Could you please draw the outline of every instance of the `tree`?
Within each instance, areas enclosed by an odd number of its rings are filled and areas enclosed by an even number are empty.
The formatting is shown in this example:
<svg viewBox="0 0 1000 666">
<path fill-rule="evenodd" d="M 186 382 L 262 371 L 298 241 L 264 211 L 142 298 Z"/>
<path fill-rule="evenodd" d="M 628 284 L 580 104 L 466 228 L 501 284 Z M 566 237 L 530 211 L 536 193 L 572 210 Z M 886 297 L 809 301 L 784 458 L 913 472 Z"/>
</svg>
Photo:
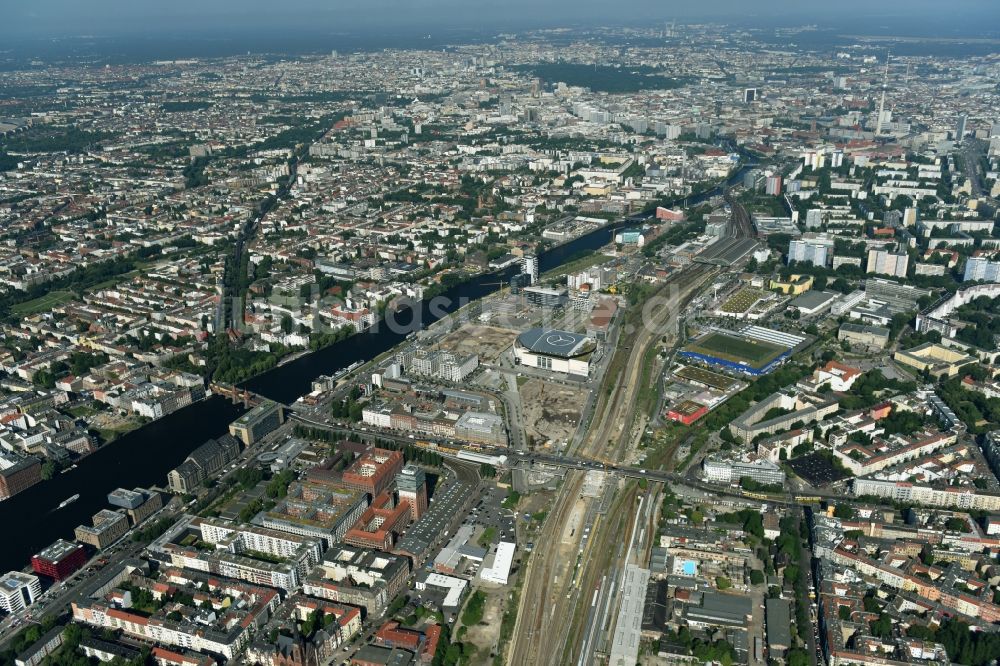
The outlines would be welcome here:
<svg viewBox="0 0 1000 666">
<path fill-rule="evenodd" d="M 786 656 L 788 666 L 809 666 L 810 660 L 807 652 L 800 648 L 794 648 L 789 650 Z"/>
<path fill-rule="evenodd" d="M 834 511 L 834 516 L 838 518 L 848 520 L 853 518 L 855 514 L 854 508 L 850 505 L 844 504 L 836 504 Z"/>
<path fill-rule="evenodd" d="M 486 598 L 485 594 L 480 590 L 476 590 L 470 597 L 463 611 L 461 618 L 463 625 L 470 626 L 479 624 L 483 618 Z"/>
<path fill-rule="evenodd" d="M 878 619 L 870 622 L 869 625 L 872 635 L 884 639 L 891 638 L 893 623 L 889 615 L 880 612 Z"/>
</svg>

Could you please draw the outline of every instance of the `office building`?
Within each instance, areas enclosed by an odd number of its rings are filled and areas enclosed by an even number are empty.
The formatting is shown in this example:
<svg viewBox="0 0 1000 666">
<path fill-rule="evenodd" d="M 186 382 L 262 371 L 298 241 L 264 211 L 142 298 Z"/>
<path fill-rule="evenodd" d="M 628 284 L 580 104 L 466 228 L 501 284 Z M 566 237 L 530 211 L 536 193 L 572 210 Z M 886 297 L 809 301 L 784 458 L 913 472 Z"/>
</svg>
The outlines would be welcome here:
<svg viewBox="0 0 1000 666">
<path fill-rule="evenodd" d="M 744 104 L 752 104 L 757 98 L 757 88 L 745 88 L 743 95 L 743 100 Z"/>
<path fill-rule="evenodd" d="M 1000 261 L 993 261 L 978 257 L 970 257 L 966 263 L 963 277 L 963 281 L 973 281 L 996 282 L 1000 281 Z"/>
<path fill-rule="evenodd" d="M 400 501 L 406 500 L 409 504 L 411 512 L 411 520 L 416 521 L 426 512 L 428 503 L 425 473 L 423 469 L 416 465 L 408 464 L 396 475 L 396 482 L 397 490 Z"/>
<path fill-rule="evenodd" d="M 961 142 L 966 134 L 967 124 L 967 114 L 964 113 L 959 115 L 956 126 L 956 133 L 955 140 Z"/>
<path fill-rule="evenodd" d="M 97 549 L 104 549 L 124 536 L 129 531 L 129 521 L 125 514 L 121 512 L 103 509 L 92 517 L 93 526 L 81 525 L 76 527 L 74 532 L 76 540 L 89 545 Z"/>
<path fill-rule="evenodd" d="M 327 548 L 342 540 L 348 529 L 357 521 L 369 504 L 367 492 L 361 490 L 344 488 L 337 483 L 294 482 L 290 487 L 287 496 L 271 509 L 262 512 L 252 521 L 267 528 L 301 536 L 320 539 Z"/>
<path fill-rule="evenodd" d="M 520 273 L 511 277 L 509 284 L 511 294 L 517 295 L 521 293 L 525 287 L 530 286 L 531 282 L 531 276 L 525 273 Z"/>
<path fill-rule="evenodd" d="M 81 545 L 60 539 L 33 556 L 31 562 L 33 570 L 38 574 L 50 577 L 57 581 L 63 580 L 82 568 L 87 561 L 84 549 Z"/>
<path fill-rule="evenodd" d="M 278 428 L 284 421 L 284 412 L 282 406 L 272 401 L 265 401 L 229 425 L 229 434 L 239 439 L 248 447 L 259 441 L 265 436 Z"/>
<path fill-rule="evenodd" d="M 159 493 L 155 491 L 138 488 L 131 490 L 120 488 L 108 494 L 108 501 L 114 506 L 125 509 L 133 525 L 137 525 L 162 508 L 162 499 Z"/>
<path fill-rule="evenodd" d="M 168 485 L 173 492 L 185 494 L 193 492 L 195 488 L 230 462 L 236 459 L 240 451 L 239 441 L 233 436 L 228 434 L 215 439 L 210 440 L 193 451 L 184 462 L 168 474 Z"/>
<path fill-rule="evenodd" d="M 136 509 L 142 505 L 146 500 L 145 494 L 139 489 L 132 491 L 123 488 L 119 488 L 108 494 L 107 498 L 109 503 L 120 508 L 129 509 Z"/>
<path fill-rule="evenodd" d="M 0 578 L 0 608 L 10 613 L 16 613 L 26 608 L 32 604 L 40 597 L 42 592 L 39 577 L 18 571 L 11 571 Z"/>
<path fill-rule="evenodd" d="M 896 253 L 883 250 L 871 249 L 868 253 L 866 272 L 870 274 L 877 274 L 888 275 L 896 277 L 906 277 L 909 257 L 905 252 L 900 253 Z"/>
<path fill-rule="evenodd" d="M 396 476 L 403 469 L 404 461 L 402 452 L 377 448 L 373 448 L 364 453 L 343 473 L 341 481 L 342 485 L 348 488 L 368 493 L 374 498 L 389 488 Z"/>
<path fill-rule="evenodd" d="M 761 484 L 785 484 L 785 471 L 769 460 L 759 459 L 751 462 L 733 461 L 727 461 L 710 458 L 706 458 L 703 463 L 704 480 L 722 483 L 737 483 L 744 478 L 749 478 Z"/>
<path fill-rule="evenodd" d="M 353 546 L 388 552 L 410 521 L 410 507 L 407 501 L 402 500 L 394 506 L 390 493 L 384 493 L 375 498 L 356 523 L 344 536 L 344 542 Z"/>
<path fill-rule="evenodd" d="M 568 294 L 566 288 L 560 288 L 556 289 L 543 287 L 531 286 L 523 289 L 522 291 L 528 303 L 536 307 L 549 308 L 556 308 L 564 306 L 568 300 Z"/>
<path fill-rule="evenodd" d="M 502 417 L 492 413 L 468 411 L 462 414 L 455 423 L 454 428 L 455 438 L 469 442 L 502 446 L 507 445 L 507 435 L 505 425 Z"/>
<path fill-rule="evenodd" d="M 443 544 L 462 522 L 475 501 L 479 496 L 479 485 L 456 478 L 435 494 L 434 499 L 421 519 L 411 525 L 397 545 L 394 552 L 408 556 L 416 567 L 421 566 L 433 552 Z"/>
<path fill-rule="evenodd" d="M 523 260 L 522 273 L 528 276 L 532 286 L 538 282 L 539 269 L 538 256 L 531 254 L 525 254 Z"/>
<path fill-rule="evenodd" d="M 31 456 L 24 458 L 16 458 L 0 455 L 0 500 L 9 498 L 41 481 L 41 459 Z"/>
</svg>

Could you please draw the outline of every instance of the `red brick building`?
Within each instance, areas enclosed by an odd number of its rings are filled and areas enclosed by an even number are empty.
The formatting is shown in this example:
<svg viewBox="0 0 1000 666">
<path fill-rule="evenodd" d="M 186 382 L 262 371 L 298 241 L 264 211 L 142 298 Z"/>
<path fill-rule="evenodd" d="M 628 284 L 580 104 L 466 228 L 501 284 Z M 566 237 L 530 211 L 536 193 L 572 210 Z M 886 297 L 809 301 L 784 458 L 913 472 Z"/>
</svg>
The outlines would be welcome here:
<svg viewBox="0 0 1000 666">
<path fill-rule="evenodd" d="M 408 502 L 404 500 L 399 502 L 394 508 L 392 495 L 388 493 L 383 493 L 373 500 L 372 505 L 365 511 L 357 522 L 346 534 L 344 538 L 345 543 L 361 548 L 369 548 L 388 552 L 392 547 L 396 538 L 405 528 L 409 523 L 411 515 L 411 508 Z"/>
<path fill-rule="evenodd" d="M 394 621 L 387 621 L 374 633 L 373 640 L 376 645 L 387 648 L 401 648 L 416 653 L 420 663 L 431 663 L 437 650 L 441 634 L 441 627 L 437 624 L 429 624 L 423 633 L 400 627 L 399 623 Z"/>
<path fill-rule="evenodd" d="M 416 631 L 401 628 L 398 622 L 392 621 L 388 621 L 379 628 L 374 635 L 374 642 L 378 645 L 384 647 L 400 647 L 411 651 L 416 652 L 419 647 L 423 637 L 421 633 Z"/>
<path fill-rule="evenodd" d="M 377 497 L 390 487 L 395 477 L 403 467 L 404 461 L 402 453 L 378 448 L 374 448 L 362 454 L 343 474 L 341 481 L 345 487 L 367 492 L 373 497 Z"/>
<path fill-rule="evenodd" d="M 41 481 L 41 462 L 38 458 L 29 456 L 4 469 L 0 469 L 0 500 L 9 498 Z"/>
</svg>

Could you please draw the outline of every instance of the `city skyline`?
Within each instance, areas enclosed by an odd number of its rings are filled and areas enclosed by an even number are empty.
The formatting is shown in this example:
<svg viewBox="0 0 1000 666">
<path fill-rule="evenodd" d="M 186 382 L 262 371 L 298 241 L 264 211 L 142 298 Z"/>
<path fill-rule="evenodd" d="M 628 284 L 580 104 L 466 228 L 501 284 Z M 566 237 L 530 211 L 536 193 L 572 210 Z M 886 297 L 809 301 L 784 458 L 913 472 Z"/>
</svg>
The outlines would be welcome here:
<svg viewBox="0 0 1000 666">
<path fill-rule="evenodd" d="M 0 31 L 0 519 L 0 666 L 220 666 L 737 665 L 990 666 L 1000 661 L 1000 51 L 998 8 L 987 2 L 775 3 L 625 1 L 619 4 L 376 0 L 364 5 L 308 0 L 154 4 L 44 0 L 11 8 Z"/>
</svg>

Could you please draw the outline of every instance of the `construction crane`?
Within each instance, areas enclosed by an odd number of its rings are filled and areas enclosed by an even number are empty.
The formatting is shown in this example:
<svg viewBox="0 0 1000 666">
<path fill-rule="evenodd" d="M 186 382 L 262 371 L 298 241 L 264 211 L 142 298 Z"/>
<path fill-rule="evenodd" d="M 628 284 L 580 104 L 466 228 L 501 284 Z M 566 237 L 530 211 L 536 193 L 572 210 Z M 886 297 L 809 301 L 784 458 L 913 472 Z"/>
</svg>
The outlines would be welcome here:
<svg viewBox="0 0 1000 666">
<path fill-rule="evenodd" d="M 499 287 L 500 294 L 503 295 L 503 291 L 505 287 L 505 285 L 509 285 L 509 282 L 501 281 L 496 282 L 484 283 L 483 282 L 483 286 L 494 286 Z"/>
</svg>

